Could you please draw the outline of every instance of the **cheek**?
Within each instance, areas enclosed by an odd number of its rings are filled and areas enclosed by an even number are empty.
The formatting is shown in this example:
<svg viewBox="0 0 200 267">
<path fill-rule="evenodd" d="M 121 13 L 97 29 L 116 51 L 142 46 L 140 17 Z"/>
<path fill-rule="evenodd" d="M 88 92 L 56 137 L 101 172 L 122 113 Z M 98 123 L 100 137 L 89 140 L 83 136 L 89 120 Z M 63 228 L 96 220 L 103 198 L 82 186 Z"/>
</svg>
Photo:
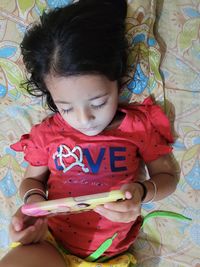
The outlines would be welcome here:
<svg viewBox="0 0 200 267">
<path fill-rule="evenodd" d="M 70 125 L 71 125 L 71 126 L 75 124 L 75 120 L 72 114 L 68 114 L 66 115 L 62 115 L 63 119 Z"/>
<path fill-rule="evenodd" d="M 105 120 L 106 122 L 110 123 L 110 122 L 113 118 L 115 115 L 117 110 L 117 106 L 119 106 L 114 102 L 110 102 L 106 108 L 105 109 L 102 115 L 101 114 L 101 119 Z"/>
<path fill-rule="evenodd" d="M 118 106 L 118 96 L 116 96 L 114 95 L 109 104 L 109 107 L 108 107 L 110 114 L 115 114 L 117 110 Z"/>
</svg>

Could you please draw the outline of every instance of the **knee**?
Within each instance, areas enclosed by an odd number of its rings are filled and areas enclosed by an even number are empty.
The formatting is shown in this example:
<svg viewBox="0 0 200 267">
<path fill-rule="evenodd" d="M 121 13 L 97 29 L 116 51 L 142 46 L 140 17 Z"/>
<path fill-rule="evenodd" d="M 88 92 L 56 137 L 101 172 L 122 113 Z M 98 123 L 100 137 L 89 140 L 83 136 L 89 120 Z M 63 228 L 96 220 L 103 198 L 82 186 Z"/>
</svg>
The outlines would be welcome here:
<svg viewBox="0 0 200 267">
<path fill-rule="evenodd" d="M 0 260 L 0 267 L 21 267 L 23 266 L 19 266 L 15 260 L 9 252 L 1 259 Z"/>
<path fill-rule="evenodd" d="M 16 267 L 18 267 L 13 264 L 14 263 L 8 262 L 10 261 L 5 258 L 7 257 L 5 257 L 1 259 L 0 262 L 0 267 L 13 267 L 11 266 Z"/>
</svg>

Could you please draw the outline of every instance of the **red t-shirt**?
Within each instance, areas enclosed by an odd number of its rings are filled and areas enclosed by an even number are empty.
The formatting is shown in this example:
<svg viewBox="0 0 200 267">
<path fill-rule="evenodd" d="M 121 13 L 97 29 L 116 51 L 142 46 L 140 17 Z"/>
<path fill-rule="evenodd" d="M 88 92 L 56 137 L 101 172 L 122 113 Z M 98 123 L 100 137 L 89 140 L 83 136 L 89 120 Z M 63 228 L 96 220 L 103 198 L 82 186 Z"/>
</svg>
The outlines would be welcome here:
<svg viewBox="0 0 200 267">
<path fill-rule="evenodd" d="M 136 181 L 141 160 L 148 162 L 155 160 L 161 156 L 170 152 L 173 149 L 167 144 L 173 142 L 169 121 L 159 106 L 153 104 L 150 98 L 147 98 L 143 104 L 132 104 L 125 107 L 121 107 L 118 109 L 126 115 L 117 129 L 107 129 L 95 136 L 87 136 L 70 127 L 58 113 L 32 128 L 30 134 L 23 135 L 20 141 L 13 145 L 12 148 L 18 151 L 24 151 L 26 160 L 33 166 L 48 166 L 50 172 L 50 176 L 48 182 L 48 193 L 49 199 L 56 199 L 66 197 L 73 197 L 104 192 L 120 188 L 122 184 Z M 111 256 L 118 254 L 126 250 L 134 241 L 138 234 L 141 224 L 140 216 L 135 222 L 125 223 L 116 223 L 109 220 L 93 211 L 82 212 L 82 213 L 60 216 L 50 217 L 48 221 L 49 226 L 54 236 L 59 243 L 73 254 L 84 258 L 93 252 L 107 239 L 113 237 L 117 232 L 117 235 L 113 242 L 104 255 Z"/>
</svg>

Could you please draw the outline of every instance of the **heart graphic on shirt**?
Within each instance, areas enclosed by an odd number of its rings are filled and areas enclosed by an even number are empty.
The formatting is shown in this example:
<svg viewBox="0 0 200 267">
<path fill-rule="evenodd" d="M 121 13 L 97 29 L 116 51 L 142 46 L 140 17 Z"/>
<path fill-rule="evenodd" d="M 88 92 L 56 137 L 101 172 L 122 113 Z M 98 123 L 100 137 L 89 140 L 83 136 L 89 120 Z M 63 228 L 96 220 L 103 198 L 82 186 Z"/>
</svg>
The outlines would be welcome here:
<svg viewBox="0 0 200 267">
<path fill-rule="evenodd" d="M 76 146 L 72 149 L 65 145 L 60 145 L 57 150 L 58 151 L 53 154 L 53 157 L 56 167 L 58 170 L 62 170 L 64 173 L 66 172 L 75 166 L 80 166 L 85 173 L 89 172 L 89 169 L 86 167 L 85 166 L 83 162 L 83 152 L 81 148 L 82 147 Z"/>
</svg>

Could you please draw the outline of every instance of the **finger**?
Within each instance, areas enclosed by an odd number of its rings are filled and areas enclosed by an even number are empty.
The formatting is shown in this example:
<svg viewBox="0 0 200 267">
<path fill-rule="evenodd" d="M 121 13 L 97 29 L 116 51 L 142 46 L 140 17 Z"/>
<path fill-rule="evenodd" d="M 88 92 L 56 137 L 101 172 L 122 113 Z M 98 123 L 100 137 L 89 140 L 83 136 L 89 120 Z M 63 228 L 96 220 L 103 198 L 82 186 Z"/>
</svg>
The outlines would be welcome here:
<svg viewBox="0 0 200 267">
<path fill-rule="evenodd" d="M 15 215 L 14 217 L 13 215 L 13 219 L 12 217 L 11 223 L 13 227 L 15 230 L 16 231 L 21 231 L 23 227 L 23 218 L 17 215 Z"/>
<path fill-rule="evenodd" d="M 46 223 L 43 221 L 40 231 L 40 233 L 36 241 L 39 242 L 43 240 L 44 240 L 45 237 L 48 230 L 48 226 L 47 223 Z"/>
<path fill-rule="evenodd" d="M 23 244 L 27 244 L 27 242 L 30 238 L 31 237 L 33 232 L 35 231 L 35 227 L 33 226 L 31 226 L 29 227 L 24 230 L 17 232 L 16 232 L 12 226 L 11 231 L 11 235 L 12 241 L 17 242 L 22 242 Z"/>
<path fill-rule="evenodd" d="M 26 244 L 37 243 L 38 241 L 41 237 L 42 223 L 37 222 L 37 224 L 35 224 L 32 226 L 29 227 L 34 228 L 25 236 L 24 236 L 22 241 L 20 241 L 24 244 Z"/>
<path fill-rule="evenodd" d="M 34 238 L 33 242 L 36 243 L 43 239 L 44 233 L 46 232 L 47 226 L 46 222 L 41 218 L 36 222 L 35 226 L 36 228 L 36 233 L 37 233 Z"/>
<path fill-rule="evenodd" d="M 29 242 L 34 243 L 34 242 L 38 235 L 40 231 L 40 225 L 41 221 L 38 217 L 37 220 L 33 223 L 35 224 L 32 224 L 33 229 L 34 227 L 34 231 L 32 231 L 28 237 L 25 237 L 25 242 Z M 31 226 L 27 226 L 28 228 L 31 227 Z"/>
<path fill-rule="evenodd" d="M 124 184 L 121 188 L 121 190 L 125 192 L 126 199 L 130 199 L 133 198 L 137 199 L 141 201 L 141 186 L 136 183 L 132 183 L 128 184 Z"/>
<path fill-rule="evenodd" d="M 126 199 L 131 199 L 133 197 L 131 193 L 132 192 L 126 191 L 125 194 Z"/>
</svg>

